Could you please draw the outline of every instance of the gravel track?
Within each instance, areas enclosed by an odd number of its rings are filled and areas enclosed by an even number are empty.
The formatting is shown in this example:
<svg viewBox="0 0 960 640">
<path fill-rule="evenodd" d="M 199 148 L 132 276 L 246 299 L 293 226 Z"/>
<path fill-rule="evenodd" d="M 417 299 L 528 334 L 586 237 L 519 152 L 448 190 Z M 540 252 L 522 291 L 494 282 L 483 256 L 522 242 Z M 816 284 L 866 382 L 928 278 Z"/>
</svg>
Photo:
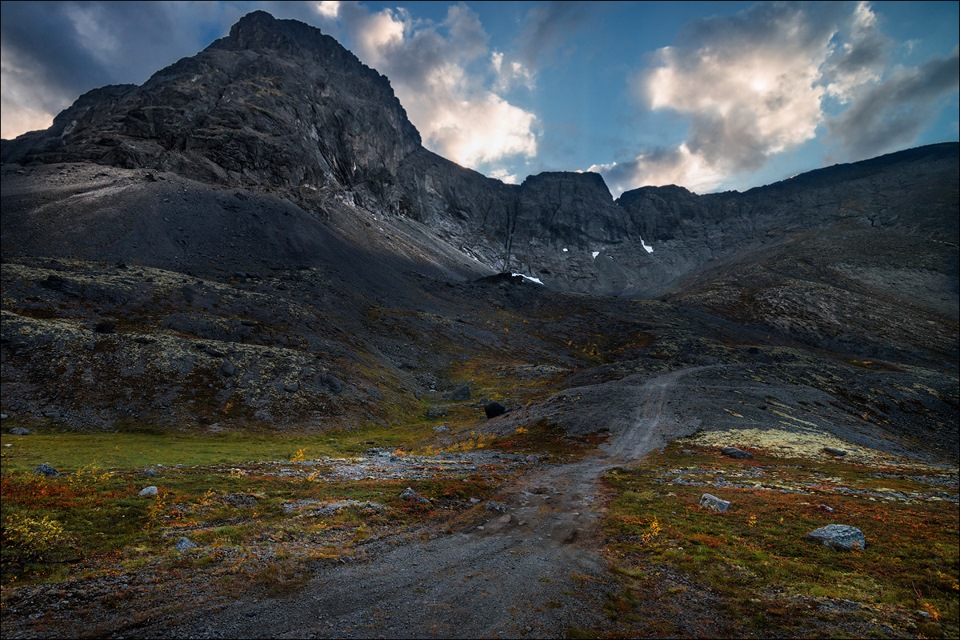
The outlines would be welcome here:
<svg viewBox="0 0 960 640">
<path fill-rule="evenodd" d="M 455 638 L 488 637 L 555 637 L 565 635 L 570 628 L 593 628 L 610 625 L 603 613 L 603 599 L 612 583 L 598 549 L 598 525 L 601 513 L 597 500 L 598 480 L 607 469 L 635 460 L 679 434 L 679 422 L 667 404 L 683 378 L 710 367 L 693 367 L 658 376 L 635 388 L 635 418 L 631 427 L 613 435 L 600 453 L 573 463 L 536 468 L 506 490 L 505 511 L 492 511 L 487 521 L 466 530 L 394 546 L 374 548 L 365 562 L 324 569 L 295 595 L 269 600 L 240 599 L 220 610 L 187 619 L 171 629 L 143 629 L 147 635 L 186 637 L 432 637 Z"/>
</svg>

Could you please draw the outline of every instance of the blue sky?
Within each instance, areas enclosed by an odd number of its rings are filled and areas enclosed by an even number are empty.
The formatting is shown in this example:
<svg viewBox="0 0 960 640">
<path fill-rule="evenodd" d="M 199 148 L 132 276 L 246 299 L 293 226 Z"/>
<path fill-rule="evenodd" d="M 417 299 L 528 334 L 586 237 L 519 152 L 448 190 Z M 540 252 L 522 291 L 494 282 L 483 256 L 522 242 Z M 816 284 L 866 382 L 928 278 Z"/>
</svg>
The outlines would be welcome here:
<svg viewBox="0 0 960 640">
<path fill-rule="evenodd" d="M 189 2 L 3 2 L 2 7 L 2 135 L 6 138 L 49 125 L 51 118 L 85 91 L 107 83 L 144 82 L 153 72 L 208 45 L 242 15 L 257 8 L 318 26 L 388 77 L 428 148 L 466 166 L 510 182 L 547 170 L 599 170 L 614 194 L 646 184 L 680 184 L 698 192 L 751 188 L 833 163 L 854 161 L 913 146 L 958 139 L 958 2 L 814 3 L 678 2 L 476 2 Z"/>
</svg>

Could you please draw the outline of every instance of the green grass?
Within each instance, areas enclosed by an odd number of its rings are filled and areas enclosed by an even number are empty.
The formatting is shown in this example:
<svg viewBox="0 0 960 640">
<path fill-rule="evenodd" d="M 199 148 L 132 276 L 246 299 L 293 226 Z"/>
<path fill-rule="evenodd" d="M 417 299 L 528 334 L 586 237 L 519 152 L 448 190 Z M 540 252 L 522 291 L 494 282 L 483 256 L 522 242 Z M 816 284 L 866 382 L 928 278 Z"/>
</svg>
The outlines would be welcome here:
<svg viewBox="0 0 960 640">
<path fill-rule="evenodd" d="M 72 471 L 91 464 L 103 468 L 136 469 L 154 465 L 173 466 L 179 464 L 187 466 L 254 462 L 291 459 L 302 448 L 306 459 L 357 454 L 371 447 L 403 447 L 427 438 L 432 434 L 430 425 L 424 423 L 405 427 L 370 426 L 349 430 L 336 430 L 319 433 L 236 432 L 219 434 L 193 433 L 92 433 L 41 431 L 25 436 L 0 435 L 0 459 L 4 471 L 31 471 L 40 463 L 48 463 L 60 471 Z"/>
<path fill-rule="evenodd" d="M 228 433 L 218 434 L 84 433 L 44 431 L 27 436 L 0 435 L 2 459 L 2 585 L 55 582 L 87 574 L 152 567 L 171 556 L 173 541 L 185 534 L 204 548 L 188 565 L 199 563 L 215 573 L 227 566 L 246 566 L 252 576 L 264 560 L 248 551 L 266 544 L 282 567 L 304 567 L 304 562 L 353 554 L 354 546 L 370 538 L 394 534 L 429 521 L 449 518 L 472 507 L 469 498 L 490 496 L 497 486 L 483 476 L 450 475 L 421 480 L 385 479 L 347 481 L 324 474 L 325 465 L 308 462 L 325 456 L 348 457 L 372 447 L 402 448 L 432 437 L 430 425 L 417 423 L 403 427 L 370 427 L 314 433 Z M 285 511 L 282 504 L 296 500 L 339 501 L 348 499 L 386 504 L 382 512 L 348 509 L 322 517 Z M 434 500 L 431 506 L 415 505 L 398 498 L 407 485 Z M 255 495 L 255 506 L 232 506 L 223 497 L 231 493 Z M 35 467 L 46 461 L 64 475 L 50 478 L 32 473 Z M 139 497 L 138 491 L 149 484 L 158 486 L 157 497 Z M 159 470 L 159 476 L 149 478 L 140 472 L 148 466 Z M 300 472 L 291 476 L 278 473 L 283 466 Z"/>
<path fill-rule="evenodd" d="M 958 557 L 958 513 L 956 503 L 932 500 L 890 501 L 836 491 L 837 487 L 868 490 L 894 488 L 901 491 L 930 494 L 941 489 L 910 478 L 875 478 L 877 471 L 910 475 L 910 471 L 826 460 L 771 458 L 760 452 L 756 460 L 731 460 L 710 449 L 694 457 L 680 453 L 685 444 L 673 443 L 663 453 L 650 455 L 639 468 L 612 470 L 604 480 L 613 496 L 605 526 L 610 562 L 627 583 L 640 591 L 652 588 L 645 575 L 655 573 L 656 567 L 668 566 L 691 577 L 697 585 L 722 595 L 727 612 L 735 619 L 750 620 L 758 628 L 799 635 L 808 633 L 805 598 L 855 601 L 864 607 L 853 616 L 877 617 L 894 626 L 917 617 L 916 610 L 930 611 L 939 620 L 924 627 L 923 635 L 957 637 L 960 564 Z M 813 529 L 832 523 L 850 524 L 864 531 L 868 544 L 864 551 L 840 552 L 803 539 Z M 687 481 L 710 481 L 723 474 L 732 482 L 758 476 L 761 481 L 803 490 L 803 494 L 751 488 L 677 485 L 670 482 L 683 469 L 707 471 L 682 475 Z M 701 494 L 712 493 L 732 502 L 731 510 L 721 514 L 698 507 Z M 833 514 L 818 507 L 821 503 L 834 507 Z"/>
</svg>

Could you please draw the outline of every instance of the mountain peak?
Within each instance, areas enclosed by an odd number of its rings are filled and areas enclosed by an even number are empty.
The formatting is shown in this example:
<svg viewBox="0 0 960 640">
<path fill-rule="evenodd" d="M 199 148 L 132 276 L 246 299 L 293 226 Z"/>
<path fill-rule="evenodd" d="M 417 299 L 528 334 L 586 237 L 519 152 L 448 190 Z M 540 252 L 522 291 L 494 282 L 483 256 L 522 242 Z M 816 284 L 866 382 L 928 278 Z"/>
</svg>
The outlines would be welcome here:
<svg viewBox="0 0 960 640">
<path fill-rule="evenodd" d="M 332 50 L 343 49 L 336 40 L 322 33 L 320 29 L 296 20 L 282 20 L 276 18 L 266 11 L 258 10 L 245 15 L 232 26 L 228 36 L 217 41 L 210 47 L 231 50 L 254 50 L 263 49 L 287 52 L 302 51 Z M 357 59 L 344 49 L 342 50 L 355 60 Z"/>
</svg>

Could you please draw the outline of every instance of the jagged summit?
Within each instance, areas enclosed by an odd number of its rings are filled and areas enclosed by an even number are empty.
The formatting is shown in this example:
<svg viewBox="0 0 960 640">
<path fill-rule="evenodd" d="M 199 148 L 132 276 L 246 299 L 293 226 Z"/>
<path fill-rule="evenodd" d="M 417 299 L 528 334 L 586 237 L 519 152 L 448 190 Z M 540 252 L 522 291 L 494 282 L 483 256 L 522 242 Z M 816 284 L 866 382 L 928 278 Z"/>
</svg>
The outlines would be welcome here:
<svg viewBox="0 0 960 640">
<path fill-rule="evenodd" d="M 242 18 L 225 38 L 219 39 L 203 51 L 157 72 L 143 86 L 121 85 L 88 92 L 58 117 L 52 128 L 3 142 L 3 162 L 38 163 L 87 161 L 123 167 L 167 170 L 219 184 L 284 187 L 353 186 L 395 172 L 402 158 L 420 147 L 420 136 L 397 99 L 387 79 L 365 65 L 332 38 L 301 22 L 276 19 L 260 10 Z"/>
</svg>

